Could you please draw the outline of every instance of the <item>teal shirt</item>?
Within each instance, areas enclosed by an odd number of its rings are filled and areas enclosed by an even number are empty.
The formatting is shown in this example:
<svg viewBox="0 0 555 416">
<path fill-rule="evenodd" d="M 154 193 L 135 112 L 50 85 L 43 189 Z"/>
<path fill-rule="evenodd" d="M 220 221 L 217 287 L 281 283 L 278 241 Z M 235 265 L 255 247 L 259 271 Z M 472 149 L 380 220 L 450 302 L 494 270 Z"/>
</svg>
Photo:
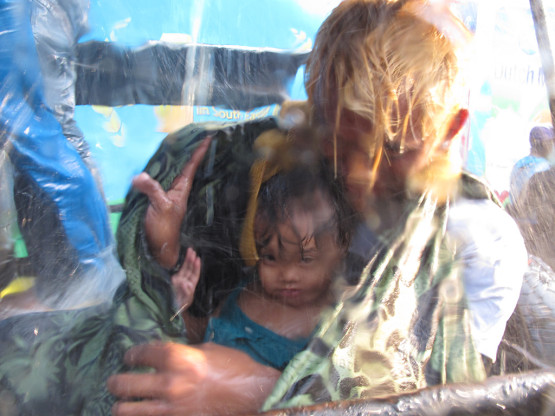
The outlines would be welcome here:
<svg viewBox="0 0 555 416">
<path fill-rule="evenodd" d="M 232 292 L 226 300 L 218 317 L 211 318 L 206 331 L 204 341 L 212 342 L 242 351 L 258 362 L 282 371 L 294 356 L 305 348 L 310 338 L 289 339 L 274 332 L 256 323 L 246 316 L 237 304 L 238 297 L 244 287 L 239 287 Z"/>
</svg>

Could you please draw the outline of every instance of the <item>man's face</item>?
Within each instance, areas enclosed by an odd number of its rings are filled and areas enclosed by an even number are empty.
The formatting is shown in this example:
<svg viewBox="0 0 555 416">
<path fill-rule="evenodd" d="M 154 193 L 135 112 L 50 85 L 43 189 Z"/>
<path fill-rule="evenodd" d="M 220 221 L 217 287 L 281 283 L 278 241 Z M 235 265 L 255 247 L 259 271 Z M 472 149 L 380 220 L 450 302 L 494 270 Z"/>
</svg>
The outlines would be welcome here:
<svg viewBox="0 0 555 416">
<path fill-rule="evenodd" d="M 357 211 L 364 212 L 373 196 L 380 198 L 405 194 L 408 179 L 427 165 L 431 146 L 428 141 L 423 141 L 418 130 L 418 114 L 413 114 L 412 120 L 413 128 L 408 127 L 404 140 L 400 133 L 390 141 L 384 143 L 381 159 L 375 172 L 373 172 L 376 157 L 371 150 L 372 123 L 358 115 L 348 110 L 344 110 L 341 115 L 337 132 L 337 145 L 335 152 L 331 136 L 324 141 L 323 150 L 326 156 L 332 161 L 337 158 L 338 172 L 344 179 L 350 201 Z"/>
</svg>

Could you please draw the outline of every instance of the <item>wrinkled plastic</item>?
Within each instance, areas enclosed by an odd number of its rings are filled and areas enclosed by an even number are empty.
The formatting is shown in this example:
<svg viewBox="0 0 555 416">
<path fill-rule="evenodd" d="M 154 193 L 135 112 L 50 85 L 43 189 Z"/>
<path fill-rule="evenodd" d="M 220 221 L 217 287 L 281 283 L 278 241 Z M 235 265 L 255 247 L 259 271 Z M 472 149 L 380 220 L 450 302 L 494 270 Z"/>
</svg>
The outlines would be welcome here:
<svg viewBox="0 0 555 416">
<path fill-rule="evenodd" d="M 87 30 L 88 2 L 83 0 L 36 1 L 1 1 L 0 65 L 2 102 L 0 114 L 2 126 L 0 165 L 0 208 L 3 212 L 0 227 L 0 282 L 4 288 L 18 273 L 13 267 L 15 227 L 21 229 L 37 278 L 36 282 L 40 303 L 31 308 L 16 304 L 8 314 L 27 312 L 45 308 L 59 309 L 81 306 L 111 299 L 115 289 L 123 279 L 123 272 L 113 254 L 114 242 L 108 219 L 109 212 L 101 183 L 96 166 L 112 147 L 132 154 L 132 139 L 137 141 L 142 160 L 120 157 L 118 165 L 134 164 L 135 174 L 142 169 L 164 135 L 152 129 L 144 132 L 149 147 L 141 145 L 140 138 L 126 133 L 124 128 L 138 119 L 124 120 L 126 111 L 140 110 L 134 105 L 157 106 L 193 106 L 192 115 L 187 121 L 205 121 L 201 116 L 212 115 L 211 121 L 243 121 L 256 114 L 256 108 L 279 104 L 290 97 L 299 98 L 292 88 L 307 56 L 306 48 L 291 49 L 259 46 L 230 46 L 224 38 L 220 45 L 163 41 L 146 36 L 137 45 L 121 42 L 106 28 L 106 35 L 78 42 Z M 524 373 L 520 376 L 491 379 L 482 384 L 425 389 L 417 393 L 367 402 L 337 402 L 312 408 L 277 411 L 268 414 L 450 414 L 457 412 L 503 414 L 551 413 L 554 405 L 552 357 L 554 353 L 554 273 L 548 268 L 533 263 L 525 279 L 518 307 L 521 321 L 515 321 L 515 337 L 504 339 L 495 371 L 504 375 L 508 369 L 501 367 L 511 360 L 510 371 L 544 368 L 544 372 Z M 76 105 L 86 116 L 95 111 L 91 124 L 110 124 L 103 133 L 108 140 L 83 133 L 75 120 Z M 115 163 L 103 169 L 129 187 L 130 173 L 121 174 Z M 120 23 L 129 25 L 134 5 L 119 1 L 113 3 L 125 12 Z M 474 116 L 486 113 L 477 123 L 491 123 L 489 109 L 476 99 Z M 483 98 L 492 100 L 492 91 L 483 87 Z M 472 137 L 479 152 L 480 133 Z M 492 136 L 492 127 L 477 132 Z M 121 205 L 112 205 L 112 211 L 120 211 Z M 196 9 L 197 17 L 202 18 L 202 9 Z M 234 16 L 226 16 L 233 24 Z M 19 218 L 15 220 L 16 206 Z"/>
<path fill-rule="evenodd" d="M 44 100 L 51 110 L 62 127 L 63 133 L 69 142 L 76 148 L 83 159 L 88 163 L 89 168 L 93 168 L 94 164 L 90 160 L 90 153 L 82 132 L 74 121 L 76 70 L 75 48 L 80 37 L 88 31 L 88 0 L 57 0 L 48 2 L 34 1 L 30 2 L 30 16 L 32 29 L 39 61 L 41 75 L 43 79 Z"/>
<path fill-rule="evenodd" d="M 178 45 L 162 42 L 151 42 L 138 49 L 118 47 L 110 43 L 90 41 L 79 45 L 77 49 L 77 58 L 80 64 L 77 70 L 77 104 L 113 106 L 138 104 L 165 105 L 217 106 L 228 109 L 247 110 L 282 102 L 289 97 L 288 85 L 306 59 L 307 53 L 287 53 L 262 49 L 201 45 Z"/>
<path fill-rule="evenodd" d="M 399 416 L 403 415 L 420 416 L 445 416 L 452 415 L 463 416 L 494 415 L 513 416 L 536 415 L 551 415 L 555 409 L 555 375 L 548 371 L 537 371 L 515 375 L 492 377 L 479 386 L 473 385 L 455 384 L 439 388 L 434 387 L 408 394 L 385 397 L 371 401 L 357 400 L 334 403 L 264 412 L 264 416 L 295 416 L 312 415 L 316 416 L 363 415 L 376 415 Z"/>
<path fill-rule="evenodd" d="M 0 177 L 2 180 L 0 183 L 0 211 L 2 214 L 0 222 L 0 287 L 4 287 L 15 277 L 16 271 L 14 265 L 14 242 L 13 238 L 16 225 L 16 210 L 13 198 L 13 170 L 7 154 L 4 150 L 0 150 Z"/>
<path fill-rule="evenodd" d="M 86 152 L 80 144 L 83 137 L 75 133 L 71 113 L 73 97 L 72 91 L 74 73 L 71 69 L 71 56 L 64 56 L 76 40 L 74 30 L 59 37 L 49 29 L 52 23 L 46 25 L 45 19 L 71 22 L 71 14 L 65 14 L 62 7 L 48 9 L 46 14 L 32 7 L 41 4 L 16 1 L 3 1 L 0 5 L 3 31 L 0 36 L 0 75 L 2 79 L 2 109 L 1 116 L 3 149 L 8 153 L 13 169 L 15 206 L 18 212 L 18 225 L 25 241 L 36 277 L 37 297 L 45 307 L 64 308 L 109 300 L 124 276 L 112 253 L 114 241 L 109 228 L 106 205 L 99 187 L 78 149 L 87 157 Z M 53 68 L 45 63 L 47 57 L 59 59 L 62 64 L 60 81 L 53 73 Z M 44 66 L 39 65 L 37 50 L 41 48 Z M 61 98 L 46 100 L 44 91 L 45 84 L 49 96 Z M 46 39 L 51 34 L 55 37 L 53 46 Z M 44 83 L 42 76 L 42 68 L 49 74 Z M 45 41 L 39 41 L 35 48 L 34 36 Z M 34 21 L 37 25 L 34 33 L 30 24 Z M 76 146 L 64 135 L 64 129 Z"/>
</svg>

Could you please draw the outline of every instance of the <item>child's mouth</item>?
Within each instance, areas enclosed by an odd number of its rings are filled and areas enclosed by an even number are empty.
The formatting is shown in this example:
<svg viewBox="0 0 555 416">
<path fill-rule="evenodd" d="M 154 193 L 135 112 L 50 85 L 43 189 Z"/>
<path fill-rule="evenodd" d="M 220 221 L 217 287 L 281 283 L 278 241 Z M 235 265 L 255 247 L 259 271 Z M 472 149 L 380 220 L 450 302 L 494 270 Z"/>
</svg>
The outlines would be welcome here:
<svg viewBox="0 0 555 416">
<path fill-rule="evenodd" d="M 282 297 L 287 298 L 292 298 L 299 297 L 301 293 L 301 291 L 297 289 L 284 289 L 282 290 L 281 291 Z"/>
</svg>

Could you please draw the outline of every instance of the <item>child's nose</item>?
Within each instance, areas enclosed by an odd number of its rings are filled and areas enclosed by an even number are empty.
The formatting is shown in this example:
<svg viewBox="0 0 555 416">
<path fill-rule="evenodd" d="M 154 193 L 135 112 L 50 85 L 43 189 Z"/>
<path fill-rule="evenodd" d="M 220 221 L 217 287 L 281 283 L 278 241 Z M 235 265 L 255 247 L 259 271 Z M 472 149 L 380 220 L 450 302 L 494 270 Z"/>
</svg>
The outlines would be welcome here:
<svg viewBox="0 0 555 416">
<path fill-rule="evenodd" d="M 284 267 L 282 270 L 282 278 L 284 282 L 289 283 L 297 282 L 299 280 L 299 276 L 298 271 L 295 267 Z"/>
</svg>

